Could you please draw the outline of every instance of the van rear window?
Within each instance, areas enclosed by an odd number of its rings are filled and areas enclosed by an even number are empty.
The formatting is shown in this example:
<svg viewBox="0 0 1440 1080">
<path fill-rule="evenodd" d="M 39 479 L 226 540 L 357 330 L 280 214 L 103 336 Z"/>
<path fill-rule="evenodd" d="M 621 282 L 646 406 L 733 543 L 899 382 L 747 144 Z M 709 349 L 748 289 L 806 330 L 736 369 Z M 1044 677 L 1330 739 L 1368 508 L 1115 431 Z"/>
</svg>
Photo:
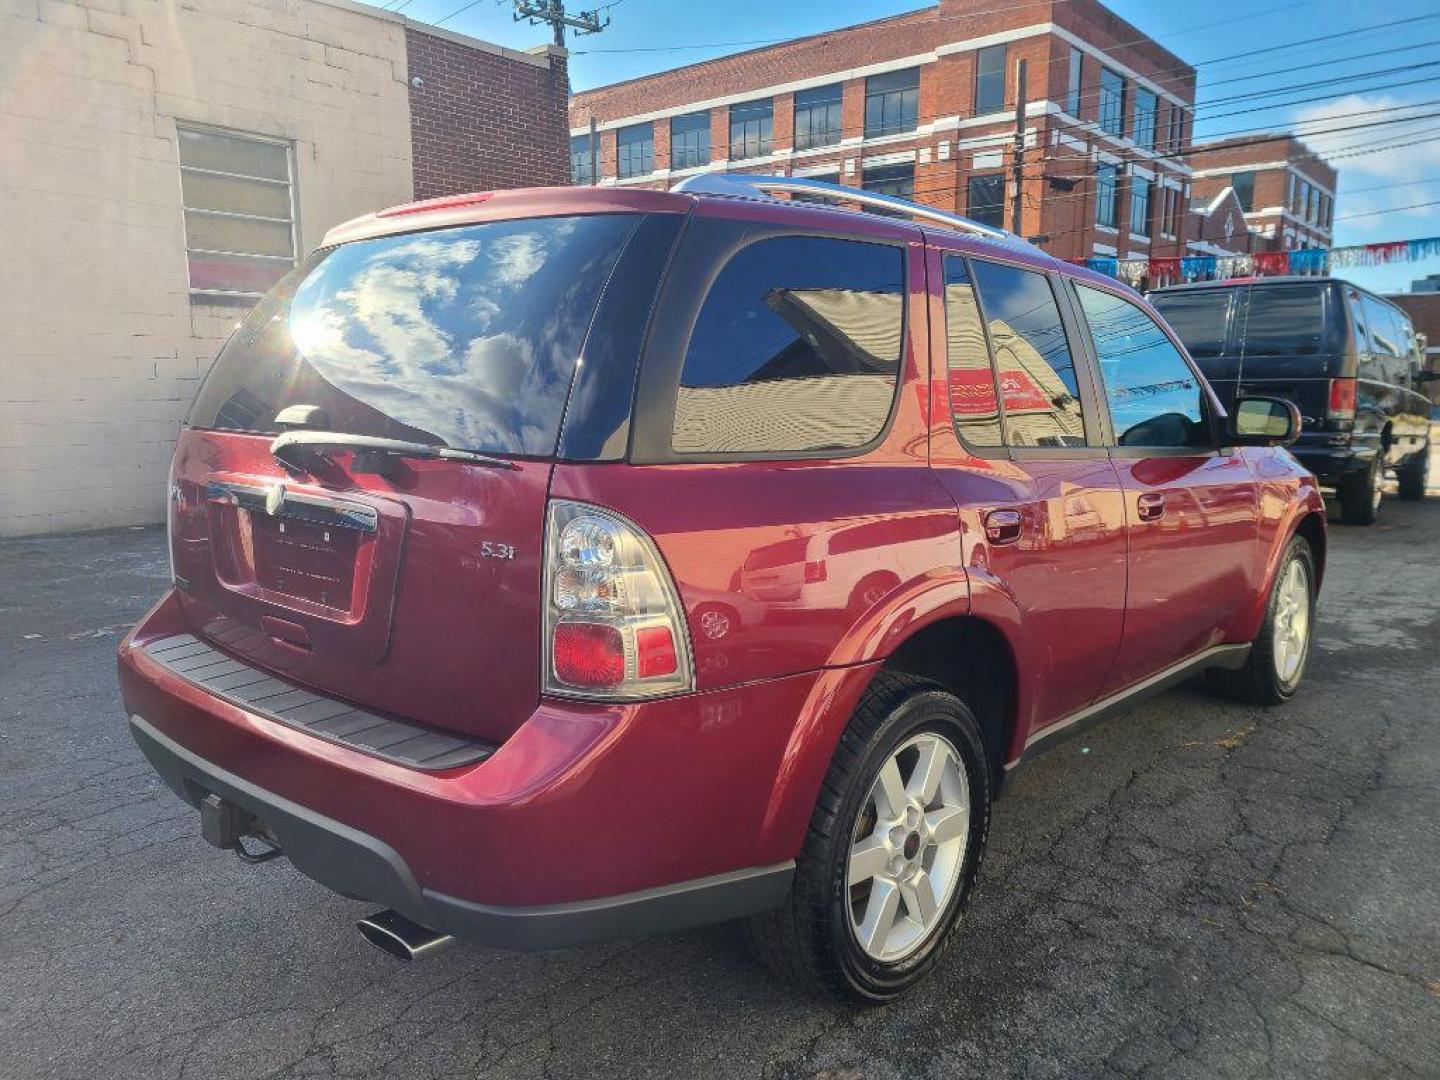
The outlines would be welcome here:
<svg viewBox="0 0 1440 1080">
<path fill-rule="evenodd" d="M 1324 297 L 1327 286 L 1315 285 L 1271 285 L 1250 287 L 1248 307 L 1241 328 L 1240 340 L 1244 357 L 1316 355 L 1325 350 L 1327 339 Z"/>
<path fill-rule="evenodd" d="M 1223 353 L 1226 339 L 1228 314 L 1234 290 L 1226 288 L 1205 288 L 1153 294 L 1150 298 L 1156 308 L 1185 345 L 1191 356 L 1196 358 L 1215 357 Z"/>
<path fill-rule="evenodd" d="M 323 410 L 308 426 L 352 434 L 398 438 L 476 451 L 543 456 L 553 454 L 574 367 L 607 274 L 638 219 L 635 215 L 599 215 L 502 221 L 351 243 L 317 253 L 275 286 L 248 315 L 219 355 L 194 404 L 189 422 L 195 427 L 271 433 L 279 411 L 296 404 Z"/>
</svg>

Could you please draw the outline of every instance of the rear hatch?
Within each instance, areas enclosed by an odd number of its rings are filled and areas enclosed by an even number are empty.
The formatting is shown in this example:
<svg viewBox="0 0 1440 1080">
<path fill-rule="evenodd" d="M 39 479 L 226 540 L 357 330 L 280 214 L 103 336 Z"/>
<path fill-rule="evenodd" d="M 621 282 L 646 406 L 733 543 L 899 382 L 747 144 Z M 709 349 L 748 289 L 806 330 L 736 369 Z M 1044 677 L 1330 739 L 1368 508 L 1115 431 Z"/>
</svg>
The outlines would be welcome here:
<svg viewBox="0 0 1440 1080">
<path fill-rule="evenodd" d="M 171 492 L 172 550 L 183 609 L 192 629 L 228 652 L 333 696 L 427 724 L 499 741 L 532 713 L 539 696 L 542 537 L 550 473 L 577 359 L 608 276 L 640 219 L 634 214 L 608 213 L 500 221 L 358 241 L 317 253 L 276 287 L 241 323 L 204 383 L 177 448 Z M 272 439 L 287 431 L 331 441 L 281 462 L 272 451 Z M 410 449 L 359 444 L 366 439 L 399 441 Z"/>
<path fill-rule="evenodd" d="M 1152 301 L 1185 344 L 1229 412 L 1233 410 L 1235 398 L 1241 394 L 1277 396 L 1294 402 L 1300 410 L 1308 432 L 1325 425 L 1331 379 L 1341 374 L 1344 351 L 1343 317 L 1334 307 L 1334 291 L 1327 281 L 1181 289 L 1153 294 Z"/>
</svg>

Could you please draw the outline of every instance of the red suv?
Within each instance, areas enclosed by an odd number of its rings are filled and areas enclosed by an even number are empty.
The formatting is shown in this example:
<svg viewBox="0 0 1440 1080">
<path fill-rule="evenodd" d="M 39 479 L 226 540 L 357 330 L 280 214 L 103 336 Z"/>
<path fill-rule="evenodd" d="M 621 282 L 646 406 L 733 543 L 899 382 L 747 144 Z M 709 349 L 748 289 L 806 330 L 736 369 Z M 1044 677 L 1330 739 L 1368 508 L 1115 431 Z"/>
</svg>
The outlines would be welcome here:
<svg viewBox="0 0 1440 1080">
<path fill-rule="evenodd" d="M 664 192 L 587 188 L 479 194 L 398 207 L 342 225 L 245 317 L 206 378 L 175 451 L 169 501 L 173 587 L 119 647 L 120 679 L 134 737 L 171 788 L 200 809 L 204 836 L 252 861 L 283 855 L 332 890 L 388 908 L 360 925 L 368 939 L 409 958 L 459 938 L 516 949 L 548 948 L 751 916 L 761 957 L 802 986 L 852 1000 L 883 1001 L 910 987 L 937 962 L 962 910 L 985 844 L 991 802 L 1018 765 L 1066 733 L 1204 668 L 1222 688 L 1264 705 L 1290 698 L 1304 674 L 1325 550 L 1324 509 L 1314 481 L 1282 446 L 1298 432 L 1293 405 L 1242 397 L 1228 417 L 1167 327 L 1135 293 L 982 225 L 881 195 L 788 178 L 712 176 Z"/>
</svg>

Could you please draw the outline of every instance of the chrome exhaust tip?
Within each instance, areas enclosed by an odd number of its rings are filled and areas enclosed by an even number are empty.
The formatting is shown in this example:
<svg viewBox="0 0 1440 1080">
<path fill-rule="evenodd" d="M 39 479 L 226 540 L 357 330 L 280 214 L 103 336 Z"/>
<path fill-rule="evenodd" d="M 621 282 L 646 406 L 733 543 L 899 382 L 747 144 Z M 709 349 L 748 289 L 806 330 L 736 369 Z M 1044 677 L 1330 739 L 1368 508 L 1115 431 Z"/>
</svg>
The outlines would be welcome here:
<svg viewBox="0 0 1440 1080">
<path fill-rule="evenodd" d="M 408 963 L 426 958 L 442 950 L 455 940 L 451 935 L 443 934 L 421 925 L 392 910 L 383 910 L 358 921 L 357 928 L 366 941 L 396 959 Z"/>
</svg>

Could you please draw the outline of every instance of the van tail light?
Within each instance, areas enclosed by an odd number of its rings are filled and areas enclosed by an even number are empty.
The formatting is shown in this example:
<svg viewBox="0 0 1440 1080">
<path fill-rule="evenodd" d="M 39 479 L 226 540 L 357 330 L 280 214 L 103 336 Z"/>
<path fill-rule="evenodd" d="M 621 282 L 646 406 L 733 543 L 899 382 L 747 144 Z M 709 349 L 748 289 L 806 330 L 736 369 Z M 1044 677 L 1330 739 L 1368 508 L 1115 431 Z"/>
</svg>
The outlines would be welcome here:
<svg viewBox="0 0 1440 1080">
<path fill-rule="evenodd" d="M 1357 380 L 1353 378 L 1338 378 L 1330 380 L 1327 416 L 1332 419 L 1354 419 L 1357 399 Z"/>
<path fill-rule="evenodd" d="M 544 654 L 544 691 L 551 694 L 612 700 L 631 700 L 694 689 L 688 633 L 675 585 L 651 538 L 629 520 L 611 510 L 568 500 L 551 500 L 546 527 Z"/>
</svg>

